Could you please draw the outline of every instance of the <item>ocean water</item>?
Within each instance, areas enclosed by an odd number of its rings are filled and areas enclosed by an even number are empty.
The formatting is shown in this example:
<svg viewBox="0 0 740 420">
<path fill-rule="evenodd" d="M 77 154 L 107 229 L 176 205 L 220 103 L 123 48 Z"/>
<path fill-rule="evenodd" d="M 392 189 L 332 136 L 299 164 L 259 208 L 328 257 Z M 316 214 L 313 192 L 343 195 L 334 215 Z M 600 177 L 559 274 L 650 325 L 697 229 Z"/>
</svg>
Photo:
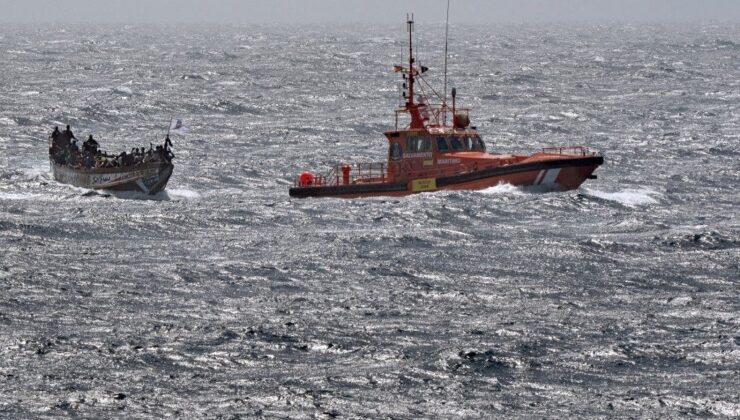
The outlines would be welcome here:
<svg viewBox="0 0 740 420">
<path fill-rule="evenodd" d="M 451 26 L 450 82 L 492 151 L 530 153 L 548 145 L 581 144 L 604 152 L 606 163 L 577 191 L 535 195 L 505 184 L 482 191 L 427 193 L 401 198 L 291 200 L 287 193 L 294 176 L 305 169 L 320 172 L 341 161 L 383 161 L 387 148 L 382 132 L 392 126 L 400 79 L 390 69 L 402 61 L 404 26 L 93 26 L 4 26 L 0 34 L 0 417 L 292 417 L 467 418 L 494 417 L 740 417 L 740 42 L 740 26 L 727 24 L 655 25 L 580 25 Z M 190 134 L 173 138 L 176 167 L 167 191 L 154 197 L 100 193 L 59 184 L 50 179 L 46 149 L 52 126 L 71 124 L 79 139 L 92 133 L 109 153 L 162 141 L 170 116 L 182 116 L 192 124 Z M 431 68 L 427 81 L 441 90 L 443 26 L 417 24 L 419 63 Z"/>
</svg>

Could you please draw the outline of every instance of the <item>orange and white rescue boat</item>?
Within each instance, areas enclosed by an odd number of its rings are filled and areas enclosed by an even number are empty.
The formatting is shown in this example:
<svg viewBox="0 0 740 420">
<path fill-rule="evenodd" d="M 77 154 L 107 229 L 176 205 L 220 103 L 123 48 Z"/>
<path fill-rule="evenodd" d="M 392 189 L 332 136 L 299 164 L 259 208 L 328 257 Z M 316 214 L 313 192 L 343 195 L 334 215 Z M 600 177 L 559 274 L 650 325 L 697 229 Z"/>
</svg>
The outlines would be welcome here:
<svg viewBox="0 0 740 420">
<path fill-rule="evenodd" d="M 483 189 L 504 183 L 544 192 L 576 189 L 587 179 L 596 179 L 593 173 L 603 162 L 603 156 L 582 146 L 547 147 L 531 155 L 499 154 L 487 152 L 485 144 L 476 128 L 470 125 L 469 108 L 456 108 L 456 90 L 451 90 L 452 106 L 447 105 L 445 96 L 439 104 L 430 104 L 424 86 L 433 92 L 422 76 L 428 68 L 415 65 L 412 44 L 413 19 L 407 21 L 409 32 L 409 67 L 395 66 L 394 70 L 403 74 L 405 105 L 396 110 L 396 128 L 384 133 L 390 143 L 387 162 L 337 164 L 326 176 L 303 171 L 288 192 L 293 197 L 338 197 L 347 198 L 381 196 L 400 196 L 426 191 Z M 399 130 L 399 120 L 405 116 L 409 124 Z M 414 91 L 416 82 L 420 84 L 419 92 Z M 452 117 L 451 125 L 446 123 L 448 115 Z"/>
</svg>

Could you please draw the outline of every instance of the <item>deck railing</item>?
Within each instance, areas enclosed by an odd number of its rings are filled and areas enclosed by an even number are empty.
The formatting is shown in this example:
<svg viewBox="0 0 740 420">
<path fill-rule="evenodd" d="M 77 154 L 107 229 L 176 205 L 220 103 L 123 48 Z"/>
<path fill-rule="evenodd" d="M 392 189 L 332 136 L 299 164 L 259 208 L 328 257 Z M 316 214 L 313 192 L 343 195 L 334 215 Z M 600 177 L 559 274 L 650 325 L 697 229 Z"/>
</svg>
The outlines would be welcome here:
<svg viewBox="0 0 740 420">
<path fill-rule="evenodd" d="M 442 127 L 447 123 L 447 127 L 452 127 L 452 125 L 454 118 L 451 107 L 440 104 L 427 104 L 424 106 L 420 106 L 419 110 L 424 120 L 425 128 L 433 127 L 437 128 Z M 399 127 L 399 122 L 401 115 L 409 113 L 409 110 L 405 107 L 395 109 L 395 121 L 396 131 Z M 463 107 L 455 108 L 455 113 L 464 115 L 469 118 L 470 108 Z"/>
<path fill-rule="evenodd" d="M 542 153 L 550 154 L 567 155 L 589 156 L 595 154 L 595 152 L 591 152 L 587 147 L 581 146 L 560 146 L 556 147 L 546 147 L 542 149 Z"/>
<path fill-rule="evenodd" d="M 388 174 L 387 172 L 388 168 L 386 162 L 363 162 L 365 163 L 345 164 L 336 164 L 327 175 L 315 175 L 312 182 L 307 185 L 301 183 L 300 176 L 295 179 L 295 186 L 332 186 L 357 184 L 383 182 L 387 181 Z"/>
</svg>

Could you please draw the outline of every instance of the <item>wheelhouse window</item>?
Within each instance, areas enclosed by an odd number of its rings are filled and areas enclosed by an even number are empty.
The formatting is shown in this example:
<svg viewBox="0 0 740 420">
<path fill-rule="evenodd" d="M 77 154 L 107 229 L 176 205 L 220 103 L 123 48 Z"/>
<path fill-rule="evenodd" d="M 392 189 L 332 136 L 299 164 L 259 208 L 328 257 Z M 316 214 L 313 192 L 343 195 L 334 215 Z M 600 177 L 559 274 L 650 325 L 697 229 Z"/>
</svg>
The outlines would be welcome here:
<svg viewBox="0 0 740 420">
<path fill-rule="evenodd" d="M 406 152 L 410 153 L 423 152 L 431 152 L 432 148 L 432 143 L 430 138 L 422 137 L 408 137 L 406 140 Z"/>
<path fill-rule="evenodd" d="M 474 150 L 482 152 L 486 152 L 486 147 L 484 142 L 483 141 L 479 136 L 475 136 L 474 138 L 473 136 L 473 142 Z"/>
<path fill-rule="evenodd" d="M 459 151 L 465 150 L 463 144 L 460 139 L 461 138 L 455 137 L 451 137 L 450 139 L 450 143 L 452 150 Z"/>
<path fill-rule="evenodd" d="M 390 144 L 389 149 L 389 154 L 390 160 L 400 160 L 402 157 L 402 148 L 401 143 L 397 141 L 394 141 Z"/>
<path fill-rule="evenodd" d="M 440 152 L 448 151 L 450 148 L 445 137 L 437 137 L 436 141 L 437 147 L 437 151 Z"/>
<path fill-rule="evenodd" d="M 462 139 L 464 150 L 469 151 L 474 150 L 473 138 L 470 136 L 466 136 Z"/>
</svg>

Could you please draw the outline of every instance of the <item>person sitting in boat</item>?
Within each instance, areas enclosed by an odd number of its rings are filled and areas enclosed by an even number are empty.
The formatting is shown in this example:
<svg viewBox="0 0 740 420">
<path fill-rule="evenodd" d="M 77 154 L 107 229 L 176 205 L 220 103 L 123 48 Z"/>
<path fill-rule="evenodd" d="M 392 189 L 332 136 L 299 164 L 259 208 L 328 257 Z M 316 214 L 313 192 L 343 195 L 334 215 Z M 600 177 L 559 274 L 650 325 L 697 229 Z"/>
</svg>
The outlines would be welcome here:
<svg viewBox="0 0 740 420">
<path fill-rule="evenodd" d="M 83 163 L 85 168 L 89 170 L 93 167 L 94 163 L 94 158 L 93 154 L 89 151 L 85 151 L 83 154 Z"/>
<path fill-rule="evenodd" d="M 96 156 L 96 167 L 103 168 L 108 168 L 113 167 L 113 162 L 110 158 L 105 151 L 101 151 L 99 150 Z"/>
<path fill-rule="evenodd" d="M 98 142 L 94 139 L 92 133 L 84 143 L 83 146 L 83 151 L 88 152 L 92 154 L 96 153 L 99 146 Z"/>
<path fill-rule="evenodd" d="M 123 166 L 130 166 L 133 164 L 134 158 L 133 154 L 126 154 L 124 151 L 123 153 Z"/>
<path fill-rule="evenodd" d="M 107 152 L 103 152 L 102 158 L 103 160 L 103 166 L 107 168 L 112 168 L 117 166 L 117 162 L 115 157 L 111 156 L 108 155 Z"/>
<path fill-rule="evenodd" d="M 135 148 L 132 154 L 132 165 L 137 165 L 140 163 L 141 163 L 142 158 L 141 157 L 139 148 Z"/>
<path fill-rule="evenodd" d="M 151 150 L 145 151 L 142 161 L 144 163 L 149 163 L 154 161 L 155 159 L 152 150 L 150 149 Z"/>
<path fill-rule="evenodd" d="M 67 157 L 68 153 L 64 151 L 58 149 L 54 157 L 54 161 L 58 164 L 61 165 L 65 165 L 67 162 Z"/>
<path fill-rule="evenodd" d="M 171 152 L 164 147 L 160 145 L 159 145 L 157 146 L 156 147 L 156 155 L 157 159 L 155 160 L 159 161 L 169 163 L 174 156 Z"/>
<path fill-rule="evenodd" d="M 79 165 L 81 156 L 80 155 L 79 150 L 76 145 L 77 144 L 72 143 L 68 151 L 65 156 L 66 164 L 72 167 Z"/>
<path fill-rule="evenodd" d="M 78 146 L 77 145 L 77 141 L 76 139 L 72 141 L 69 148 L 70 148 L 70 152 L 73 154 L 76 154 L 80 152 L 80 150 Z"/>
</svg>

